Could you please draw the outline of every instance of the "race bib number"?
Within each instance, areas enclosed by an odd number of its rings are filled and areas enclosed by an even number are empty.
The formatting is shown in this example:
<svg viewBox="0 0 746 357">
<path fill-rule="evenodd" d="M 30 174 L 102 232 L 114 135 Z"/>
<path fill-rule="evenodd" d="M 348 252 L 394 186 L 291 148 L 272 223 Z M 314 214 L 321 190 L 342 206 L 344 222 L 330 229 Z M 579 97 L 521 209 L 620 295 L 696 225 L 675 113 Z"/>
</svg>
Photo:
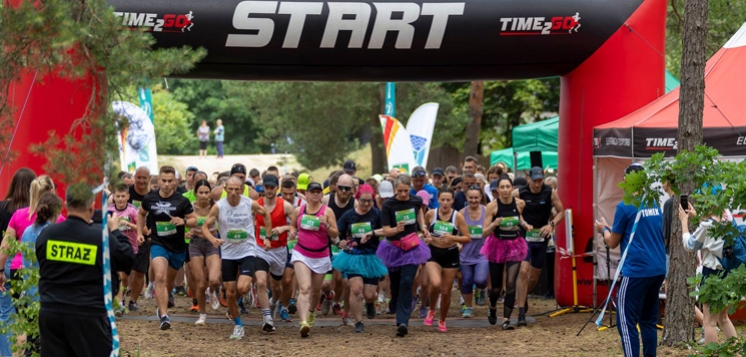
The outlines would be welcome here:
<svg viewBox="0 0 746 357">
<path fill-rule="evenodd" d="M 545 239 L 541 234 L 539 229 L 533 229 L 526 232 L 526 240 L 529 242 L 543 242 Z"/>
<path fill-rule="evenodd" d="M 95 265 L 98 246 L 93 245 L 52 240 L 48 240 L 46 250 L 46 260 L 86 265 Z"/>
<path fill-rule="evenodd" d="M 228 230 L 227 233 L 227 239 L 239 241 L 244 240 L 248 238 L 248 232 L 244 230 Z"/>
<path fill-rule="evenodd" d="M 361 239 L 367 234 L 372 232 L 372 227 L 370 222 L 359 222 L 361 223 L 356 223 L 352 224 L 351 229 L 353 238 Z"/>
<path fill-rule="evenodd" d="M 287 246 L 289 254 L 293 254 L 292 253 L 297 242 L 297 240 L 293 239 L 295 240 L 289 240 Z"/>
<path fill-rule="evenodd" d="M 260 228 L 260 236 L 262 239 L 268 236 L 266 232 L 266 227 L 262 226 Z M 279 240 L 279 236 L 276 234 L 272 234 L 272 235 L 270 238 L 271 241 L 275 241 Z"/>
<path fill-rule="evenodd" d="M 415 224 L 416 220 L 416 214 L 414 208 L 409 209 L 395 212 L 395 219 L 397 224 L 401 222 L 404 222 L 406 226 L 407 225 Z"/>
<path fill-rule="evenodd" d="M 311 215 L 304 215 L 301 219 L 301 228 L 307 230 L 315 231 L 319 231 L 321 224 L 319 217 Z"/>
<path fill-rule="evenodd" d="M 518 227 L 519 223 L 519 219 L 516 215 L 511 217 L 502 217 L 502 221 L 501 222 L 500 227 L 504 229 L 507 228 L 514 228 Z"/>
<path fill-rule="evenodd" d="M 131 227 L 127 224 L 130 223 L 130 218 L 128 217 L 119 217 L 119 227 L 120 231 L 126 231 L 131 230 Z"/>
<path fill-rule="evenodd" d="M 142 202 L 137 200 L 133 200 L 132 205 L 133 203 L 133 206 L 139 210 L 139 209 L 141 206 Z"/>
<path fill-rule="evenodd" d="M 481 226 L 469 226 L 469 233 L 471 238 L 474 239 L 479 239 L 483 238 L 483 227 Z"/>
<path fill-rule="evenodd" d="M 176 226 L 174 225 L 170 222 L 156 222 L 156 229 L 157 235 L 162 237 L 172 235 L 177 233 Z"/>
<path fill-rule="evenodd" d="M 433 231 L 434 235 L 438 236 L 442 236 L 446 234 L 452 234 L 454 227 L 454 226 L 451 222 L 437 221 L 436 221 L 433 227 Z"/>
<path fill-rule="evenodd" d="M 197 221 L 197 225 L 198 227 L 202 227 L 204 224 L 206 220 L 206 217 L 198 217 Z"/>
</svg>

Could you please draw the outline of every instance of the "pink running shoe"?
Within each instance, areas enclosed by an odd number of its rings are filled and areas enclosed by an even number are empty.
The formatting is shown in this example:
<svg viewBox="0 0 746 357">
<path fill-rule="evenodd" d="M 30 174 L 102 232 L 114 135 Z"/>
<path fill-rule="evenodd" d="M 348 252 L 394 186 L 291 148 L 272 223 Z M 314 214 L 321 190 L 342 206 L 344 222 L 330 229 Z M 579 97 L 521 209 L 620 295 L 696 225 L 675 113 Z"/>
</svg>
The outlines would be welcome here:
<svg viewBox="0 0 746 357">
<path fill-rule="evenodd" d="M 432 326 L 434 321 L 435 314 L 436 314 L 434 310 L 429 310 L 427 316 L 424 320 L 424 324 L 427 326 Z"/>
<path fill-rule="evenodd" d="M 447 332 L 446 322 L 444 321 L 439 321 L 438 324 L 438 330 L 441 332 Z"/>
</svg>

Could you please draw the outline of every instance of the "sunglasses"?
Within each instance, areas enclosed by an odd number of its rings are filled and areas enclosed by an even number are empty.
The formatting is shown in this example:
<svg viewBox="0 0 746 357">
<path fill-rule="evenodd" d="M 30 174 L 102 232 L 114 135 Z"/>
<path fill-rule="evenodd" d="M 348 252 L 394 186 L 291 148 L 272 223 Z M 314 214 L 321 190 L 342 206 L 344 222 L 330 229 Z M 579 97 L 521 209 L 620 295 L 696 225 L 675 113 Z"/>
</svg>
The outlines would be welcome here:
<svg viewBox="0 0 746 357">
<path fill-rule="evenodd" d="M 473 190 L 481 190 L 481 187 L 477 185 L 471 185 L 473 186 L 469 186 L 468 189 Z"/>
<path fill-rule="evenodd" d="M 361 203 L 369 204 L 373 202 L 373 200 L 371 199 L 359 199 L 357 200 Z"/>
<path fill-rule="evenodd" d="M 347 192 L 352 190 L 352 187 L 348 186 L 339 186 L 338 184 L 337 189 L 338 190 L 343 192 Z"/>
<path fill-rule="evenodd" d="M 423 177 L 424 177 L 428 174 L 424 171 L 417 171 L 412 173 L 412 177 L 418 177 L 416 178 Z"/>
</svg>

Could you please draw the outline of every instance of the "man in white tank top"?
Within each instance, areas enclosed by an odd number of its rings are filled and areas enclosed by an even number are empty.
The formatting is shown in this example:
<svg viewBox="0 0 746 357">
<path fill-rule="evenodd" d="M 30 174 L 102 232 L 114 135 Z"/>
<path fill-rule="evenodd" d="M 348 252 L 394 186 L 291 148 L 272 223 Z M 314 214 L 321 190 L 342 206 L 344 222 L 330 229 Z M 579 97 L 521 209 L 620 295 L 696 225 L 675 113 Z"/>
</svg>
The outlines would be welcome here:
<svg viewBox="0 0 746 357">
<path fill-rule="evenodd" d="M 230 177 L 224 188 L 228 194 L 226 198 L 220 200 L 213 206 L 203 226 L 203 232 L 206 238 L 216 247 L 221 247 L 223 289 L 225 288 L 229 314 L 235 325 L 231 339 L 239 340 L 245 335 L 237 303 L 238 296 L 242 296 L 250 291 L 254 272 L 254 262 L 258 249 L 264 249 L 264 247 L 257 247 L 254 224 L 254 215 L 263 215 L 265 219 L 265 227 L 267 232 L 272 232 L 270 213 L 254 201 L 242 195 L 244 182 L 236 177 Z M 221 239 L 215 238 L 206 227 L 213 225 L 217 221 Z M 261 329 L 267 332 L 274 332 L 275 328 L 272 324 L 265 321 Z M 264 236 L 265 247 L 269 247 L 270 241 Z"/>
</svg>

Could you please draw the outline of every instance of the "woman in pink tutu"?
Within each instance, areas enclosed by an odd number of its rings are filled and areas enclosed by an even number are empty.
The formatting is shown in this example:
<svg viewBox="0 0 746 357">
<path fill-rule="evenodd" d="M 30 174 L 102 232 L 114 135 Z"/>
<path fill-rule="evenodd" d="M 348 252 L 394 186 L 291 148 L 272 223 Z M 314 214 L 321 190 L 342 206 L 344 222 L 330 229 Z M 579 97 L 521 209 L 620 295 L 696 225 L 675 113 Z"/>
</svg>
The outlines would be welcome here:
<svg viewBox="0 0 746 357">
<path fill-rule="evenodd" d="M 519 229 L 521 226 L 528 230 L 533 229 L 522 220 L 522 211 L 525 205 L 524 201 L 512 196 L 513 187 L 512 180 L 505 174 L 490 183 L 490 187 L 493 192 L 497 191 L 496 199 L 487 205 L 484 221 L 483 236 L 488 237 L 481 250 L 482 255 L 488 260 L 491 280 L 490 303 L 488 318 L 489 323 L 493 325 L 497 324 L 496 303 L 503 285 L 503 274 L 506 270 L 506 295 L 504 301 L 504 317 L 502 325 L 502 330 L 511 330 L 515 328 L 510 325 L 510 317 L 514 306 L 516 294 L 516 283 L 520 268 L 520 263 L 527 257 L 527 244 Z"/>
</svg>

